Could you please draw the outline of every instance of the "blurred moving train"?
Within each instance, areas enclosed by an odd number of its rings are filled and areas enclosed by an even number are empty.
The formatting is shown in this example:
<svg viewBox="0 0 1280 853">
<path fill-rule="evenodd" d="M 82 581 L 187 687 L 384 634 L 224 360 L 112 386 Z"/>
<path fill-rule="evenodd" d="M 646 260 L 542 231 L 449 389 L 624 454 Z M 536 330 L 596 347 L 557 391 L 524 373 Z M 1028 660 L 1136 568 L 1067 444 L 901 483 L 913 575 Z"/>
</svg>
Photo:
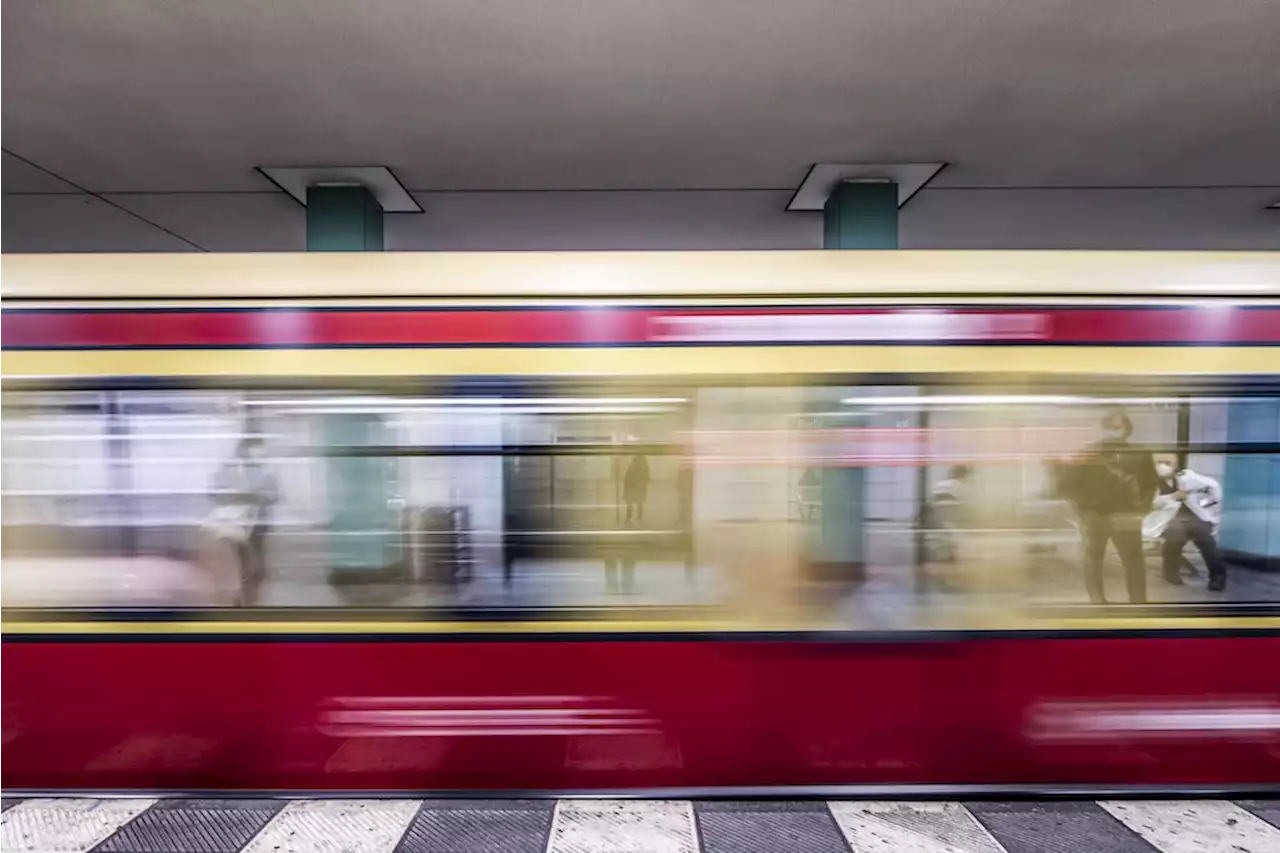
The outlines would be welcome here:
<svg viewBox="0 0 1280 853">
<path fill-rule="evenodd" d="M 1149 788 L 1265 789 L 1280 777 L 1280 256 L 1255 254 L 829 253 L 585 255 L 10 256 L 3 273 L 3 785 L 5 790 L 900 792 Z M 1226 589 L 1212 592 L 1192 551 L 1179 579 L 1165 579 L 1154 551 L 1137 581 L 1105 565 L 1105 596 L 1090 596 L 1078 557 L 1079 520 L 1053 473 L 1092 446 L 1104 415 L 1117 410 L 1132 424 L 1132 452 L 1171 460 L 1221 482 Z"/>
</svg>

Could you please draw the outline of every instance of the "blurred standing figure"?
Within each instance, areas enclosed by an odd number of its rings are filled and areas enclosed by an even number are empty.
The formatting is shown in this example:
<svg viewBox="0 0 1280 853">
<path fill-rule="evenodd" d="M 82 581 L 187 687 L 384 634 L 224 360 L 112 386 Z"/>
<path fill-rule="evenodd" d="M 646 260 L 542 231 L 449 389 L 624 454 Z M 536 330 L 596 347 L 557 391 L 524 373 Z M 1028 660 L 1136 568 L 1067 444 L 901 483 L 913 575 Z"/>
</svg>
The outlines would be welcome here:
<svg viewBox="0 0 1280 853">
<path fill-rule="evenodd" d="M 650 481 L 650 472 L 646 457 L 642 455 L 635 455 L 624 472 L 622 493 L 625 506 L 625 524 L 630 525 L 634 516 L 636 521 L 643 521 L 644 506 Z"/>
<path fill-rule="evenodd" d="M 676 487 L 678 503 L 678 522 L 681 540 L 681 547 L 685 566 L 686 578 L 692 578 L 695 569 L 693 532 L 694 522 L 694 472 L 690 462 L 683 459 L 679 461 L 676 477 Z"/>
<path fill-rule="evenodd" d="M 1162 458 L 1156 462 L 1156 471 L 1159 478 L 1156 505 L 1166 507 L 1178 506 L 1177 512 L 1170 520 L 1163 531 L 1162 568 L 1164 579 L 1172 584 L 1181 584 L 1180 569 L 1182 552 L 1188 540 L 1194 543 L 1204 559 L 1209 575 L 1208 590 L 1221 592 L 1226 586 L 1226 570 L 1218 551 L 1215 539 L 1221 516 L 1221 487 L 1218 481 L 1188 469 L 1177 471 L 1170 460 Z"/>
<path fill-rule="evenodd" d="M 1081 525 L 1083 560 L 1088 597 L 1095 604 L 1106 604 L 1103 576 L 1103 561 L 1108 540 L 1113 543 L 1123 567 L 1130 603 L 1146 603 L 1146 572 L 1142 544 L 1141 521 L 1150 508 L 1157 485 L 1157 474 L 1150 454 L 1133 448 L 1128 440 L 1133 432 L 1132 421 L 1119 409 L 1108 412 L 1101 420 L 1103 436 L 1080 457 L 1061 469 L 1060 491 L 1074 504 Z"/>
<path fill-rule="evenodd" d="M 270 509 L 279 500 L 278 482 L 262 461 L 263 447 L 261 439 L 246 437 L 237 444 L 235 455 L 217 470 L 212 483 L 214 509 L 208 526 L 219 538 L 234 546 L 239 586 L 260 580 L 265 571 L 265 543 L 270 517 Z"/>
<path fill-rule="evenodd" d="M 928 516 L 926 527 L 934 544 L 931 561 L 953 568 L 958 562 L 960 546 L 959 538 L 961 529 L 965 526 L 972 470 L 967 464 L 954 465 L 949 471 L 947 478 L 937 483 L 931 491 L 927 508 Z"/>
</svg>

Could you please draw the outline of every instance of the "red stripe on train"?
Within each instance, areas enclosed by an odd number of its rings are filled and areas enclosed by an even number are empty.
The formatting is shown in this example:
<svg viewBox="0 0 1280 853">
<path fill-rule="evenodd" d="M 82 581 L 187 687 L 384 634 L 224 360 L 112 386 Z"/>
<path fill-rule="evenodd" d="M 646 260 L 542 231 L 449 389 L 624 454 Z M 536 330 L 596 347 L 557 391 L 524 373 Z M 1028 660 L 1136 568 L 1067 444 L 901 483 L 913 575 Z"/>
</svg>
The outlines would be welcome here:
<svg viewBox="0 0 1280 853">
<path fill-rule="evenodd" d="M 1280 342 L 1280 309 L 1206 305 L 1182 308 L 1053 308 L 997 311 L 953 308 L 859 309 L 572 308 L 559 310 L 424 310 L 278 308 L 223 310 L 8 310 L 1 317 L 4 348 L 180 347 L 526 345 L 754 344 L 824 342 L 1095 344 L 1252 344 Z"/>
</svg>

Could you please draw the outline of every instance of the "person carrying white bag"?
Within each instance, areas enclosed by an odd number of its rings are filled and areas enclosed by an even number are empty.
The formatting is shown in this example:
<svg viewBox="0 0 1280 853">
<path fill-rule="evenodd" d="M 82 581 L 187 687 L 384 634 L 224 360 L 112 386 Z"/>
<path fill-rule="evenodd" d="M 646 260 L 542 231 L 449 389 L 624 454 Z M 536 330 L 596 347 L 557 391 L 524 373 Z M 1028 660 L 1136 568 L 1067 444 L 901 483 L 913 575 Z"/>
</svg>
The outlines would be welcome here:
<svg viewBox="0 0 1280 853">
<path fill-rule="evenodd" d="M 1146 538 L 1162 539 L 1162 575 L 1171 584 L 1181 584 L 1180 568 L 1182 552 L 1188 540 L 1193 542 L 1202 555 L 1209 573 L 1208 590 L 1221 592 L 1226 586 L 1226 570 L 1217 548 L 1216 537 L 1221 518 L 1222 491 L 1219 481 L 1186 468 L 1178 472 L 1169 457 L 1156 459 L 1158 483 L 1153 511 L 1144 519 L 1143 533 Z"/>
<path fill-rule="evenodd" d="M 211 576 L 215 604 L 237 606 L 245 603 L 246 587 L 251 587 L 261 580 L 265 569 L 265 541 L 270 508 L 279 500 L 279 487 L 275 478 L 262 462 L 262 440 L 253 436 L 242 439 L 237 445 L 235 456 L 218 468 L 212 483 L 213 508 L 202 524 L 202 562 Z"/>
</svg>

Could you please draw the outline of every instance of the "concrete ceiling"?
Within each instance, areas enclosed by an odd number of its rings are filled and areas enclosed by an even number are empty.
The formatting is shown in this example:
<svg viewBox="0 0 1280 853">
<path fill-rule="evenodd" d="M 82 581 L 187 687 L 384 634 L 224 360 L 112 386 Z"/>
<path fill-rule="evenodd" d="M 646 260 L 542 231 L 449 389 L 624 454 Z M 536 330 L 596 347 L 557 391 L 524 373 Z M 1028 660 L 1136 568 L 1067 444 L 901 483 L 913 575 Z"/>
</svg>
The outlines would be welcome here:
<svg viewBox="0 0 1280 853">
<path fill-rule="evenodd" d="M 1280 248 L 1280 212 L 1262 210 L 1280 197 L 1280 1 L 1118 0 L 958 0 L 945 4 L 894 0 L 222 0 L 206 3 L 160 0 L 11 0 L 2 10 L 4 250 L 301 249 L 302 212 L 253 170 L 258 165 L 389 165 L 428 211 L 388 221 L 388 244 L 396 248 L 791 248 L 820 242 L 817 218 L 782 210 L 812 162 L 944 160 L 950 165 L 903 212 L 903 244 L 941 247 Z"/>
</svg>

